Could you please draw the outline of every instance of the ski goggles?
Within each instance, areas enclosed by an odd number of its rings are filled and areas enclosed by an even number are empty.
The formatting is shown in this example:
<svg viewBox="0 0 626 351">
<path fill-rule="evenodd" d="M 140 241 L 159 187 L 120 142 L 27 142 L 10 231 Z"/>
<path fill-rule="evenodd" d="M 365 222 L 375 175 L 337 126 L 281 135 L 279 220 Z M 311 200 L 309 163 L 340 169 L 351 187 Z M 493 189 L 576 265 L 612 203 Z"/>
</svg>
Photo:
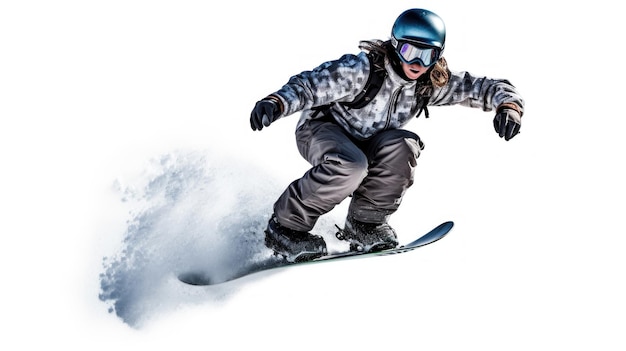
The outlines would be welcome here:
<svg viewBox="0 0 626 351">
<path fill-rule="evenodd" d="M 439 57 L 440 50 L 437 48 L 423 46 L 419 46 L 408 42 L 399 42 L 394 40 L 393 42 L 397 52 L 399 56 L 404 62 L 408 64 L 412 64 L 417 63 L 424 67 L 429 67 L 436 63 Z"/>
</svg>

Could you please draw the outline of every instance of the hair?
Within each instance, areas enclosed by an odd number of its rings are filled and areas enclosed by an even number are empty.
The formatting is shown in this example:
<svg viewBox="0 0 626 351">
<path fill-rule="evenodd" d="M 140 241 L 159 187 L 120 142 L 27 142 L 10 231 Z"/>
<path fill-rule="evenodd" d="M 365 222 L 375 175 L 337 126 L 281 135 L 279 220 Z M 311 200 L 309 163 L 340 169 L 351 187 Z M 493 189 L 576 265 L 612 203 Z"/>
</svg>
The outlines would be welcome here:
<svg viewBox="0 0 626 351">
<path fill-rule="evenodd" d="M 391 44 L 390 40 L 386 41 L 376 39 L 374 40 L 364 40 L 359 43 L 359 48 L 367 52 L 377 52 L 387 57 L 392 61 L 397 61 L 397 57 L 395 50 Z M 435 64 L 429 68 L 430 81 L 432 85 L 440 88 L 447 84 L 450 76 L 450 72 L 445 58 L 442 55 Z"/>
</svg>

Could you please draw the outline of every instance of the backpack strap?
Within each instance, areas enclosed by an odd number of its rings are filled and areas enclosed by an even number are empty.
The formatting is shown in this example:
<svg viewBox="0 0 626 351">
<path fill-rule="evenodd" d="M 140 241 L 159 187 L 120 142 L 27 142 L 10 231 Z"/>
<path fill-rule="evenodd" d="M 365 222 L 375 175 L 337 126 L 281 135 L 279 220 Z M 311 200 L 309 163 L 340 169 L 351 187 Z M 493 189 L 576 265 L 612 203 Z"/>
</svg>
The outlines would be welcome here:
<svg viewBox="0 0 626 351">
<path fill-rule="evenodd" d="M 370 73 L 362 91 L 350 102 L 340 102 L 339 104 L 352 109 L 359 109 L 367 105 L 371 101 L 372 101 L 381 88 L 384 83 L 387 73 L 384 66 L 384 55 L 375 51 L 367 52 L 367 56 L 370 63 Z M 333 103 L 324 105 L 312 108 L 313 112 L 311 117 L 314 118 L 321 113 L 325 114 L 329 110 Z"/>
<path fill-rule="evenodd" d="M 359 109 L 367 105 L 371 101 L 372 101 L 381 88 L 387 75 L 384 65 L 384 55 L 375 51 L 372 51 L 367 54 L 370 64 L 370 73 L 367 81 L 362 91 L 357 95 L 353 101 L 340 103 L 348 108 Z"/>
</svg>

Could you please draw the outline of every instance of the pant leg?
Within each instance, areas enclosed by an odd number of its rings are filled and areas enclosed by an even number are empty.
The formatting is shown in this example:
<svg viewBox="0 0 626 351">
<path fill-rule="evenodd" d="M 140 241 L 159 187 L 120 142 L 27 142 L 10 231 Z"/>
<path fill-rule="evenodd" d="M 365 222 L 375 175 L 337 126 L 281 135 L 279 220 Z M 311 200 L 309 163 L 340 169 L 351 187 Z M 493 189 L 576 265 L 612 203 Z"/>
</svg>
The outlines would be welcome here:
<svg viewBox="0 0 626 351">
<path fill-rule="evenodd" d="M 389 216 L 397 210 L 407 189 L 414 183 L 414 172 L 420 152 L 424 148 L 417 134 L 404 130 L 398 129 L 383 132 L 377 135 L 367 142 L 364 149 L 369 161 L 369 173 L 354 193 L 349 209 L 349 214 L 359 221 L 373 223 L 382 223 L 387 222 Z"/>
<path fill-rule="evenodd" d="M 302 231 L 310 231 L 320 216 L 330 211 L 356 190 L 367 173 L 368 164 L 366 155 L 359 149 L 340 126 L 332 122 L 324 121 L 307 121 L 296 133 L 297 143 L 300 154 L 314 166 L 306 172 L 303 177 L 291 183 L 279 198 L 274 205 L 274 213 L 281 224 L 291 229 Z"/>
</svg>

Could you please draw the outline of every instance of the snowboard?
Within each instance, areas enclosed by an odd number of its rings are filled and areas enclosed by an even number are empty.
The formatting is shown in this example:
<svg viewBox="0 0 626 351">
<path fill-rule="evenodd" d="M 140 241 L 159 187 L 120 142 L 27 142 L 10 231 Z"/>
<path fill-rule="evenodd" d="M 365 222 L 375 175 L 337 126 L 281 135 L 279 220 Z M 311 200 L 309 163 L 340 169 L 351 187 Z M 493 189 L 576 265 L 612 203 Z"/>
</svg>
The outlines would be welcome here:
<svg viewBox="0 0 626 351">
<path fill-rule="evenodd" d="M 182 282 L 190 285 L 201 286 L 206 286 L 215 285 L 247 276 L 256 273 L 273 269 L 309 264 L 313 264 L 350 259 L 356 259 L 397 254 L 411 251 L 415 249 L 435 242 L 447 235 L 454 225 L 453 221 L 447 221 L 434 228 L 429 232 L 409 243 L 396 247 L 396 248 L 373 252 L 361 252 L 353 251 L 332 253 L 313 260 L 301 262 L 289 262 L 285 259 L 276 257 L 269 260 L 260 262 L 244 269 L 227 278 L 218 278 L 212 277 L 204 272 L 197 271 L 187 272 L 178 275 L 178 279 Z"/>
</svg>

